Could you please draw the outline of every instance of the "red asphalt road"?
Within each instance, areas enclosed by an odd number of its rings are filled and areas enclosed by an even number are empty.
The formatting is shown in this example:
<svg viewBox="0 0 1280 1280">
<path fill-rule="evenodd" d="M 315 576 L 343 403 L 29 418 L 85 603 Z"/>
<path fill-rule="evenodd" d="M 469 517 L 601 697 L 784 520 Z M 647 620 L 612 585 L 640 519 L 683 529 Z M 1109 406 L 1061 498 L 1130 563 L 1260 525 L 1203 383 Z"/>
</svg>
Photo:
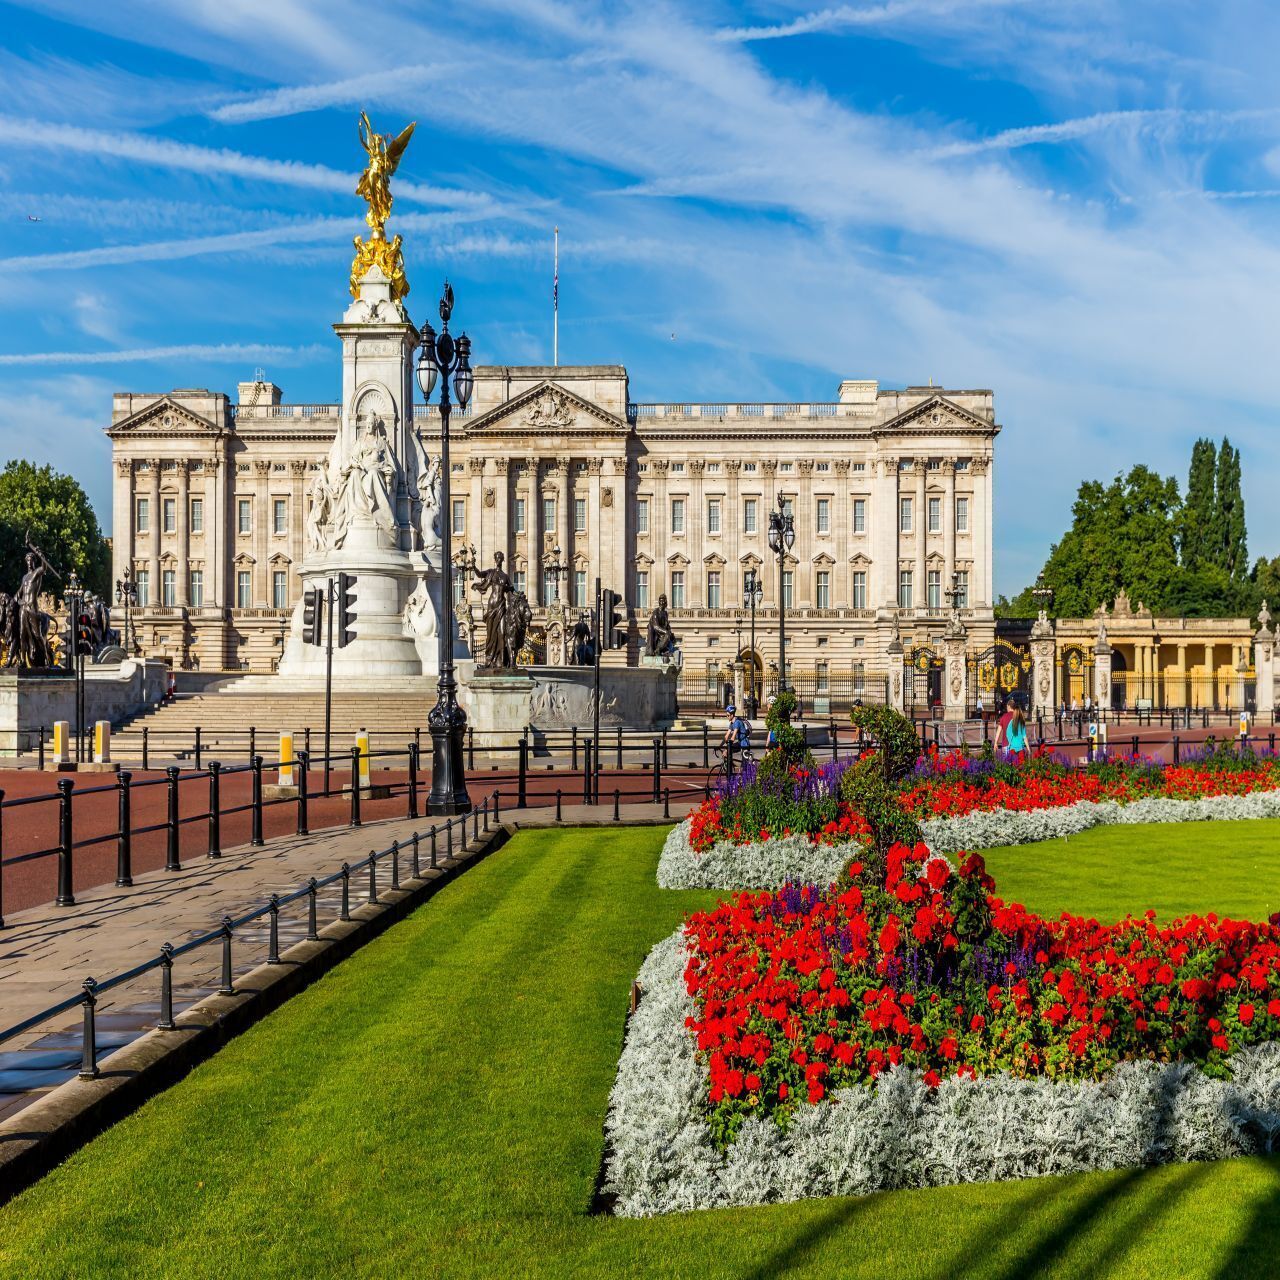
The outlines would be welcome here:
<svg viewBox="0 0 1280 1280">
<path fill-rule="evenodd" d="M 0 845 L 0 905 L 6 914 L 54 900 L 57 890 L 60 803 L 56 775 L 32 770 L 0 770 L 0 784 L 5 802 L 41 796 L 40 802 L 4 806 Z M 117 874 L 119 785 L 111 775 L 82 774 L 73 777 L 73 890 L 77 892 L 115 880 Z M 168 854 L 168 785 L 163 771 L 133 772 L 131 792 L 132 868 L 134 875 L 163 868 Z M 206 857 L 209 847 L 209 786 L 206 773 L 183 772 L 178 783 L 181 861 Z M 220 789 L 220 844 L 224 851 L 250 842 L 252 817 L 249 809 L 229 815 L 226 810 L 251 803 L 252 775 L 247 771 L 222 775 Z M 563 768 L 550 772 L 535 766 L 528 773 L 526 797 L 530 806 L 553 804 L 558 787 L 566 805 L 582 802 L 583 776 Z M 361 799 L 362 823 L 408 816 L 407 772 L 374 770 L 374 783 L 394 787 L 389 799 Z M 318 796 L 320 781 L 313 771 L 309 776 L 308 826 L 311 831 L 348 825 L 351 811 L 350 795 Z M 468 775 L 468 788 L 476 805 L 499 789 L 501 810 L 515 807 L 517 800 L 517 776 L 509 770 L 475 770 Z M 600 777 L 601 804 L 611 804 L 615 786 L 625 800 L 651 800 L 652 780 L 648 772 L 606 770 Z M 267 840 L 297 833 L 298 801 L 266 801 L 263 807 L 263 836 Z M 674 795 L 691 787 L 701 792 L 707 771 L 674 768 L 662 776 Z M 418 792 L 419 813 L 425 821 L 430 771 L 424 769 Z M 11 864 L 9 860 L 44 850 L 56 851 L 47 855 Z M 336 791 L 348 780 L 343 774 L 333 774 L 330 787 Z"/>
</svg>

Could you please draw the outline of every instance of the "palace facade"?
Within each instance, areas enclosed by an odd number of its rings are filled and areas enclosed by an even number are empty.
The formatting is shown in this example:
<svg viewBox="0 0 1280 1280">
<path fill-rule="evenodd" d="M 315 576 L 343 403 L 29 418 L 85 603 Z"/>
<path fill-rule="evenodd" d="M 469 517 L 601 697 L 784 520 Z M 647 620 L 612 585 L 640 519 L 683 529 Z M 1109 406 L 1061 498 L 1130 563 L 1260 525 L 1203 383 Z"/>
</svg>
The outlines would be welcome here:
<svg viewBox="0 0 1280 1280">
<path fill-rule="evenodd" d="M 941 654 L 952 586 L 971 658 L 993 645 L 992 528 L 993 449 L 998 431 L 991 391 L 916 387 L 889 391 L 873 381 L 844 381 L 832 401 L 817 403 L 635 403 L 624 366 L 478 367 L 469 411 L 452 418 L 451 519 L 455 549 L 488 566 L 498 551 L 534 609 L 534 631 L 553 650 L 580 610 L 592 607 L 595 577 L 624 597 L 631 620 L 631 643 L 606 660 L 637 662 L 649 610 L 666 594 L 681 644 L 686 692 L 701 679 L 715 689 L 737 658 L 766 681 L 778 658 L 778 600 L 785 601 L 788 670 L 801 689 L 858 691 L 857 681 L 883 679 L 895 634 L 910 654 Z M 130 570 L 140 593 L 132 624 L 140 649 L 184 669 L 270 672 L 279 661 L 300 589 L 297 571 L 306 550 L 308 493 L 339 428 L 338 404 L 286 404 L 279 387 L 262 379 L 240 384 L 236 398 L 202 389 L 116 394 L 109 433 L 114 450 L 114 576 Z M 780 501 L 793 519 L 795 538 L 781 565 L 768 545 L 769 517 Z M 428 454 L 438 452 L 439 410 L 417 405 L 413 423 Z M 752 648 L 743 580 L 754 571 L 762 588 Z"/>
</svg>

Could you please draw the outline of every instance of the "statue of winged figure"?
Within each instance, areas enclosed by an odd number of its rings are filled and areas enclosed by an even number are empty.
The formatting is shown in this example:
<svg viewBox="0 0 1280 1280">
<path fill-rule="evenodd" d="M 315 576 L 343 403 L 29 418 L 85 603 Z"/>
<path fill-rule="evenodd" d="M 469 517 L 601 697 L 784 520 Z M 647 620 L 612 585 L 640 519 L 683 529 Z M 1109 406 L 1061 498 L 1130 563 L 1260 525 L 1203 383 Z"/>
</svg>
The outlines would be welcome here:
<svg viewBox="0 0 1280 1280">
<path fill-rule="evenodd" d="M 353 297 L 360 298 L 360 278 L 376 263 L 391 283 L 393 298 L 400 299 L 408 293 L 409 287 L 404 274 L 401 252 L 401 237 L 397 234 L 388 242 L 384 229 L 393 203 L 390 184 L 417 123 L 410 123 L 396 138 L 376 133 L 366 112 L 361 111 L 358 129 L 361 144 L 369 159 L 357 183 L 355 192 L 369 204 L 365 219 L 372 232 L 367 242 L 358 236 L 354 238 L 356 253 L 351 272 L 350 289 Z"/>
</svg>

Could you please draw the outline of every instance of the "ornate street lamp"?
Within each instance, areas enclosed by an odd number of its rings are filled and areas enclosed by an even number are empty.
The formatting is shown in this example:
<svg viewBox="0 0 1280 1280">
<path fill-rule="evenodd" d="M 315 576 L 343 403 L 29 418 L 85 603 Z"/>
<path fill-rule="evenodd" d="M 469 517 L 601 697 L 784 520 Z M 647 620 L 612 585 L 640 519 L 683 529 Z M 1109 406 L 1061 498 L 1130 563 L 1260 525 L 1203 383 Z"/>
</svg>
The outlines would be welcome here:
<svg viewBox="0 0 1280 1280">
<path fill-rule="evenodd" d="M 460 409 L 465 409 L 471 397 L 474 379 L 469 361 L 471 342 L 465 332 L 455 340 L 447 329 L 455 300 L 452 288 L 446 280 L 439 306 L 442 329 L 438 336 L 428 321 L 422 328 L 416 375 L 424 400 L 428 404 L 438 379 L 440 384 L 441 446 L 441 583 L 438 641 L 439 665 L 438 698 L 427 719 L 432 739 L 432 785 L 427 804 L 429 813 L 447 815 L 469 812 L 472 806 L 466 786 L 462 747 L 467 717 L 457 701 L 457 684 L 454 667 L 454 622 L 450 452 L 449 437 L 451 408 L 450 376 Z"/>
<path fill-rule="evenodd" d="M 1047 584 L 1042 573 L 1038 575 L 1036 584 L 1030 593 L 1037 604 L 1040 620 L 1047 621 L 1047 611 L 1052 605 L 1055 593 L 1052 587 Z"/>
<path fill-rule="evenodd" d="M 471 598 L 468 589 L 469 581 L 480 569 L 474 544 L 461 548 L 454 556 L 455 567 L 461 578 L 462 586 L 459 596 L 466 620 L 466 634 L 469 641 L 474 643 L 475 631 Z"/>
<path fill-rule="evenodd" d="M 561 548 L 557 543 L 553 549 L 551 560 L 544 565 L 545 576 L 550 578 L 554 589 L 554 601 L 545 601 L 545 606 L 561 602 L 560 579 L 568 573 L 568 565 L 561 561 Z"/>
<path fill-rule="evenodd" d="M 787 690 L 785 638 L 785 557 L 792 549 L 795 539 L 793 516 L 780 493 L 777 500 L 777 509 L 770 512 L 768 539 L 770 548 L 778 557 L 779 654 L 779 693 Z"/>
<path fill-rule="evenodd" d="M 753 718 L 758 713 L 755 619 L 756 609 L 763 599 L 763 588 L 756 569 L 752 566 L 744 576 L 743 593 L 743 605 L 750 610 L 751 678 L 746 699 L 748 717 Z"/>
<path fill-rule="evenodd" d="M 132 643 L 131 612 L 137 606 L 138 588 L 133 578 L 131 566 L 126 566 L 123 579 L 117 579 L 115 586 L 115 600 L 118 605 L 123 605 L 124 613 L 124 647 L 127 653 L 131 655 L 136 651 Z"/>
</svg>

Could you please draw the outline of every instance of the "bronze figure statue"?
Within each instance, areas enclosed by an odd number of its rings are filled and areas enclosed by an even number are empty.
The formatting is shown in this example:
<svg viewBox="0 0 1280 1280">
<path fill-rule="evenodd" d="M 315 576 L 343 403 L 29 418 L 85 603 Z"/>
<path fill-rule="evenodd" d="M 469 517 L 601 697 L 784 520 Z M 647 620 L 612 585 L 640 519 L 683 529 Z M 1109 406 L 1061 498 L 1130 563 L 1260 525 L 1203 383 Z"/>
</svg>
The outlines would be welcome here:
<svg viewBox="0 0 1280 1280">
<path fill-rule="evenodd" d="M 572 630 L 572 647 L 570 655 L 570 665 L 589 666 L 594 664 L 595 650 L 590 624 L 584 611 L 579 617 Z"/>
<path fill-rule="evenodd" d="M 533 616 L 525 593 L 513 591 L 507 596 L 504 623 L 504 665 L 508 667 L 517 667 L 520 652 L 524 645 L 529 626 Z"/>
<path fill-rule="evenodd" d="M 503 568 L 504 554 L 495 551 L 493 568 L 477 572 L 473 589 L 485 593 L 483 612 L 485 626 L 484 667 L 492 669 L 509 669 L 515 667 L 532 619 L 532 611 L 524 593 L 515 591 L 513 583 Z"/>
<path fill-rule="evenodd" d="M 646 639 L 646 655 L 653 657 L 672 657 L 679 638 L 671 628 L 667 608 L 667 598 L 664 593 L 658 596 L 658 605 L 651 615 L 648 623 Z"/>
<path fill-rule="evenodd" d="M 26 553 L 25 558 L 26 568 L 15 596 L 11 598 L 8 610 L 9 617 L 5 636 L 7 643 L 6 667 L 45 668 L 53 666 L 53 654 L 50 642 L 52 618 L 40 609 L 39 602 L 45 573 L 59 577 L 39 548 L 31 542 L 29 531 L 25 538 Z"/>
</svg>

